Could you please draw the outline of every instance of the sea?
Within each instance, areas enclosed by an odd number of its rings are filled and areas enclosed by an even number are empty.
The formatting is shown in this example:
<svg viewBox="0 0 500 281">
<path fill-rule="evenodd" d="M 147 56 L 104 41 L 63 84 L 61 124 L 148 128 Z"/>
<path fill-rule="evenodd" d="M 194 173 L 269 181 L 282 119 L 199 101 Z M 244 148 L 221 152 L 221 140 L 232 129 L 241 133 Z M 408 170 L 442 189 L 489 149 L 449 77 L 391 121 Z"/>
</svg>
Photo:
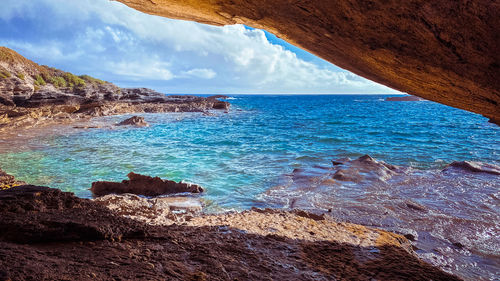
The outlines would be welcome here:
<svg viewBox="0 0 500 281">
<path fill-rule="evenodd" d="M 20 142 L 0 141 L 1 168 L 20 180 L 73 192 L 80 197 L 91 198 L 90 187 L 93 181 L 121 181 L 130 172 L 195 183 L 204 187 L 207 191 L 200 196 L 206 211 L 213 213 L 246 210 L 252 208 L 299 208 L 332 216 L 337 219 L 389 230 L 402 234 L 411 240 L 418 255 L 425 260 L 467 280 L 500 280 L 500 173 L 500 128 L 479 115 L 429 101 L 397 102 L 384 100 L 388 96 L 374 95 L 231 95 L 227 101 L 231 103 L 231 110 L 195 113 L 141 114 L 151 126 L 143 128 L 129 127 L 106 127 L 90 129 L 63 129 Z M 386 171 L 378 164 L 361 168 L 350 162 L 368 154 L 372 162 L 396 166 L 395 172 Z M 115 123 L 133 115 L 97 118 L 96 122 Z M 334 177 L 339 170 L 357 173 L 359 180 Z M 449 163 L 469 161 L 476 170 Z"/>
</svg>

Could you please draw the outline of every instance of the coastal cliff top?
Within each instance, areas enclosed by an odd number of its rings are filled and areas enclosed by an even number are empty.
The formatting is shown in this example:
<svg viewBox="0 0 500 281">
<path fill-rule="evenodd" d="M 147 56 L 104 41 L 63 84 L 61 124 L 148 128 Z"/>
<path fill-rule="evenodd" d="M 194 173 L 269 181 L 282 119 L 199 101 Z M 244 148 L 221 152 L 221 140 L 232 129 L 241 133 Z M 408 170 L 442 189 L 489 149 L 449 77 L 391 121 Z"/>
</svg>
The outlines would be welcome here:
<svg viewBox="0 0 500 281">
<path fill-rule="evenodd" d="M 210 110 L 229 110 L 229 103 L 213 98 L 207 98 L 191 96 L 166 95 L 147 88 L 121 88 L 112 83 L 95 78 L 88 75 L 78 75 L 51 67 L 39 65 L 6 47 L 0 47 L 0 131 L 14 132 L 14 130 L 44 126 L 50 124 L 71 123 L 77 120 L 88 119 L 94 117 L 133 113 L 195 112 L 206 112 Z"/>
</svg>

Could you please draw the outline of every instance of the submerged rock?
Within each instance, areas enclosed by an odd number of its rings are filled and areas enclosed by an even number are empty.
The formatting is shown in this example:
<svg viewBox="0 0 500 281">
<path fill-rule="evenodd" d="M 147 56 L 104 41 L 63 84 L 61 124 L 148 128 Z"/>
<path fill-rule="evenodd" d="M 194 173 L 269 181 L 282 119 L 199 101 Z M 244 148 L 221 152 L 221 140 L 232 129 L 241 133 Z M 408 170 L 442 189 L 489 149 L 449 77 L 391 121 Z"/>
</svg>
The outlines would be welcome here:
<svg viewBox="0 0 500 281">
<path fill-rule="evenodd" d="M 257 197 L 270 206 L 278 206 L 289 209 L 304 209 L 326 214 L 338 220 L 379 228 L 401 234 L 412 241 L 420 257 L 436 266 L 463 277 L 467 280 L 493 280 L 498 274 L 497 262 L 500 251 L 499 227 L 500 217 L 498 211 L 500 178 L 498 174 L 500 167 L 491 164 L 476 162 L 454 162 L 443 170 L 437 168 L 427 169 L 391 165 L 367 156 L 353 160 L 349 159 L 337 159 L 323 168 L 310 167 L 303 169 L 295 169 L 292 173 L 283 175 L 276 185 Z"/>
<path fill-rule="evenodd" d="M 443 171 L 447 171 L 451 169 L 452 168 L 456 168 L 475 173 L 486 173 L 494 175 L 500 175 L 500 167 L 496 165 L 492 164 L 485 163 L 472 161 L 456 161 L 449 164 L 445 167 Z"/>
<path fill-rule="evenodd" d="M 341 181 L 349 181 L 357 183 L 365 180 L 376 181 L 385 181 L 389 179 L 398 172 L 399 167 L 380 161 L 374 159 L 368 155 L 365 155 L 354 160 L 346 158 L 331 161 L 336 170 L 333 175 L 333 179 Z"/>
<path fill-rule="evenodd" d="M 130 180 L 123 180 L 121 183 L 117 182 L 100 181 L 92 183 L 92 187 L 90 189 L 94 196 L 101 196 L 109 194 L 118 194 L 129 193 L 139 195 L 152 196 L 156 196 L 168 194 L 188 192 L 191 193 L 201 193 L 205 190 L 200 186 L 195 184 L 180 182 L 178 183 L 174 181 L 164 180 L 158 177 L 153 177 L 137 174 L 132 172 L 127 175 Z"/>
<path fill-rule="evenodd" d="M 141 127 L 148 127 L 149 125 L 144 119 L 144 117 L 134 116 L 124 120 L 117 124 L 117 126 L 128 126 L 126 125 Z"/>
</svg>

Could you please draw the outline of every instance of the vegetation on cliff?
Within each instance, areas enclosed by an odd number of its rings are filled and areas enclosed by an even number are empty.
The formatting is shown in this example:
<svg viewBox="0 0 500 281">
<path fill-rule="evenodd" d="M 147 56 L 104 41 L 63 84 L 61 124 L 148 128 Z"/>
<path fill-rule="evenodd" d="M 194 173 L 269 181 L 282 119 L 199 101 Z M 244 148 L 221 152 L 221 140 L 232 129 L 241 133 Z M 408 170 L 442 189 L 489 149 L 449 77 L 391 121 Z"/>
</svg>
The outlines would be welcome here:
<svg viewBox="0 0 500 281">
<path fill-rule="evenodd" d="M 87 75 L 82 75 L 78 76 L 72 73 L 43 65 L 39 65 L 25 58 L 16 52 L 6 47 L 0 47 L 0 79 L 4 79 L 12 77 L 14 75 L 21 80 L 25 80 L 27 76 L 33 78 L 34 90 L 35 92 L 48 84 L 52 85 L 56 88 L 65 90 L 70 92 L 76 90 L 81 90 L 89 85 L 103 85 L 109 82 L 107 82 Z M 13 69 L 17 73 L 12 73 Z"/>
</svg>

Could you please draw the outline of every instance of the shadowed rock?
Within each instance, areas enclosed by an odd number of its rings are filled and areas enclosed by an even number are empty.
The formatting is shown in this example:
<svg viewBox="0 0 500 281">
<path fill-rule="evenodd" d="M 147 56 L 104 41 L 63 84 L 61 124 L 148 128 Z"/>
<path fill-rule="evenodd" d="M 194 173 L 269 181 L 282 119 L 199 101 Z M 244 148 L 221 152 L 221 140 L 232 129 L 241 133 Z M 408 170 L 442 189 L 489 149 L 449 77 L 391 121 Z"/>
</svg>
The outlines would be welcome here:
<svg viewBox="0 0 500 281">
<path fill-rule="evenodd" d="M 117 182 L 100 181 L 92 183 L 91 191 L 94 196 L 101 196 L 109 194 L 118 194 L 129 193 L 138 195 L 153 196 L 157 196 L 166 194 L 181 193 L 187 192 L 192 193 L 200 193 L 205 190 L 200 186 L 195 184 L 179 182 L 180 183 L 168 180 L 164 180 L 158 177 L 153 177 L 137 174 L 132 172 L 127 175 L 130 180 L 123 180 L 121 183 Z"/>
<path fill-rule="evenodd" d="M 134 116 L 125 120 L 124 120 L 117 124 L 117 126 L 128 126 L 126 125 L 141 127 L 148 127 L 149 125 L 144 119 L 144 117 Z"/>
<path fill-rule="evenodd" d="M 8 241 L 18 243 L 37 243 L 71 241 L 89 241 L 106 239 L 113 240 L 118 240 L 124 237 L 133 237 L 144 236 L 144 229 L 140 224 L 120 217 L 113 214 L 105 207 L 87 200 L 77 198 L 71 193 L 45 187 L 26 185 L 0 191 L 0 241 Z"/>
<path fill-rule="evenodd" d="M 7 280 L 242 280 L 456 280 L 460 279 L 418 259 L 413 252 L 409 243 L 403 236 L 380 230 L 348 223 L 340 223 L 327 219 L 316 220 L 304 214 L 279 211 L 250 211 L 239 213 L 196 217 L 182 225 L 154 226 L 143 224 L 123 217 L 92 200 L 77 198 L 72 194 L 44 187 L 24 186 L 0 192 L 0 280 Z"/>
<path fill-rule="evenodd" d="M 213 109 L 224 110 L 228 110 L 230 108 L 230 104 L 228 102 L 222 101 L 216 99 L 214 100 Z"/>
</svg>

